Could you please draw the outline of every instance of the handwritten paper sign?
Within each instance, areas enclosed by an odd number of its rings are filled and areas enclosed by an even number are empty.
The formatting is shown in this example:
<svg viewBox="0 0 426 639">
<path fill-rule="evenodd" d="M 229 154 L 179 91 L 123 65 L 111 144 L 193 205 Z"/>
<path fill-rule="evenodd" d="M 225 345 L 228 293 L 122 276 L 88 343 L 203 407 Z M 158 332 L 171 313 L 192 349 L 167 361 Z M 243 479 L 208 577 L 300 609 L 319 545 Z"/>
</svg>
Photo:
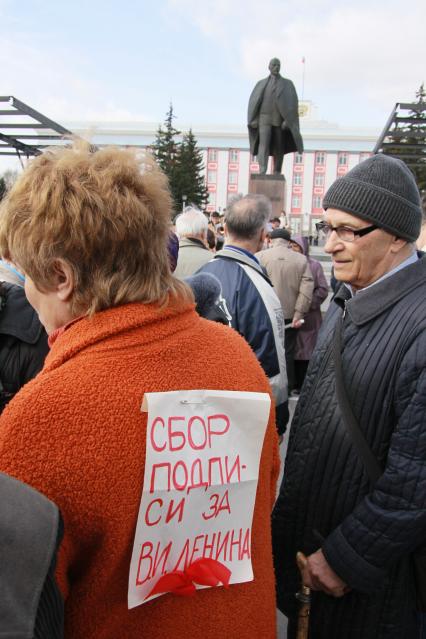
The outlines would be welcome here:
<svg viewBox="0 0 426 639">
<path fill-rule="evenodd" d="M 261 452 L 270 410 L 269 394 L 227 391 L 196 390 L 146 394 L 142 406 L 148 413 L 145 471 L 143 488 L 135 536 L 129 576 L 128 605 L 130 609 L 160 595 L 152 593 L 161 578 L 171 581 L 181 579 L 192 588 L 198 589 L 216 582 L 194 578 L 195 584 L 187 577 L 206 564 L 217 565 L 230 574 L 228 583 L 233 584 L 254 580 L 251 562 L 251 531 Z M 220 576 L 219 581 L 225 583 L 225 579 Z M 183 587 L 180 594 L 187 594 Z"/>
</svg>

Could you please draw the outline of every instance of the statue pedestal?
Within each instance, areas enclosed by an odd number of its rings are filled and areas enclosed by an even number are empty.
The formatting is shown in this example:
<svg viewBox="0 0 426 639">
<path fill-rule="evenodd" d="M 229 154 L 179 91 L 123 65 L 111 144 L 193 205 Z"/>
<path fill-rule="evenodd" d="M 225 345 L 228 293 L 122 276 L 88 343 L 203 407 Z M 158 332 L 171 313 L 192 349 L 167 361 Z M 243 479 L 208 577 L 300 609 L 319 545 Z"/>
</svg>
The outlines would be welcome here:
<svg viewBox="0 0 426 639">
<path fill-rule="evenodd" d="M 273 174 L 269 175 L 257 174 L 250 174 L 249 185 L 249 193 L 264 195 L 270 199 L 272 206 L 272 217 L 280 217 L 284 209 L 286 182 L 284 175 Z"/>
</svg>

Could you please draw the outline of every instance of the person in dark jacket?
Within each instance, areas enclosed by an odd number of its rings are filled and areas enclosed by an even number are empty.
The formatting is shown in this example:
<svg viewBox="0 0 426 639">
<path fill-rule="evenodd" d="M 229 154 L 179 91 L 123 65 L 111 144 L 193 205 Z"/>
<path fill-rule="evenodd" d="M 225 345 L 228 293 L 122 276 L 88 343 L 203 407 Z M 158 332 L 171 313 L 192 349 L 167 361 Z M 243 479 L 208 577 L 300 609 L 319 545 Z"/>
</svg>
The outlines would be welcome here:
<svg viewBox="0 0 426 639">
<path fill-rule="evenodd" d="M 420 196 L 412 174 L 402 161 L 379 154 L 360 164 L 332 185 L 324 197 L 326 250 L 332 257 L 336 278 L 343 282 L 330 306 L 309 367 L 292 426 L 282 485 L 273 515 L 273 537 L 279 607 L 289 618 L 289 639 L 296 636 L 297 603 L 294 594 L 301 585 L 295 557 L 298 550 L 307 555 L 302 582 L 312 589 L 309 639 L 418 639 L 422 616 L 417 614 L 412 552 L 426 540 L 426 257 L 417 255 L 414 244 L 421 227 Z M 337 322 L 343 322 L 341 340 L 342 381 L 358 428 L 379 470 L 378 479 L 371 479 L 370 467 L 348 429 L 337 394 L 333 342 Z"/>
<path fill-rule="evenodd" d="M 208 273 L 201 273 L 190 276 L 183 279 L 191 288 L 193 293 L 197 312 L 201 317 L 229 326 L 231 325 L 231 317 L 227 308 L 226 303 L 223 297 L 220 282 L 216 277 Z M 171 232 L 168 242 L 168 249 L 170 268 L 172 272 L 176 272 L 179 252 L 179 242 L 175 234 Z"/>
<path fill-rule="evenodd" d="M 281 305 L 269 279 L 254 254 L 263 246 L 266 234 L 266 226 L 271 214 L 271 204 L 266 197 L 258 195 L 249 195 L 235 198 L 227 209 L 225 228 L 226 245 L 224 249 L 216 254 L 214 258 L 200 269 L 198 273 L 210 273 L 216 276 L 222 287 L 222 293 L 231 317 L 231 326 L 239 332 L 251 346 L 258 360 L 269 379 L 276 403 L 276 420 L 278 433 L 282 435 L 285 431 L 288 420 L 288 394 L 284 342 L 284 320 Z"/>
<path fill-rule="evenodd" d="M 220 281 L 213 275 L 209 273 L 198 273 L 183 279 L 191 288 L 195 299 L 197 313 L 203 318 L 223 324 L 227 326 L 231 326 L 232 318 L 227 307 L 226 302 L 222 295 L 222 291 Z"/>
<path fill-rule="evenodd" d="M 57 552 L 62 539 L 63 523 L 57 506 L 40 493 L 29 486 L 1 472 L 0 475 L 0 636 L 21 639 L 62 639 L 64 635 L 64 602 L 55 578 L 55 572 Z"/>
<path fill-rule="evenodd" d="M 0 282 L 0 412 L 21 387 L 36 375 L 42 369 L 48 350 L 47 335 L 38 318 L 37 314 L 27 301 L 23 287 L 4 282 Z"/>
</svg>

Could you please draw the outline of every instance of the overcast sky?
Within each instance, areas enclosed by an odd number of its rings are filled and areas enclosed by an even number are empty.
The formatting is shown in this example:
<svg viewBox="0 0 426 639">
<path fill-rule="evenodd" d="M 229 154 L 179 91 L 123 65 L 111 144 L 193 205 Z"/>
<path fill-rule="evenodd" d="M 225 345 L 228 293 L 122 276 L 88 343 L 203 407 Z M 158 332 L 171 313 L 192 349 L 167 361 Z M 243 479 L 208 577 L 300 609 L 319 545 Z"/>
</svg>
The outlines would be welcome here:
<svg viewBox="0 0 426 639">
<path fill-rule="evenodd" d="M 245 125 L 248 96 L 256 81 L 266 76 L 269 59 L 276 56 L 282 60 L 282 74 L 293 80 L 302 99 L 303 57 L 305 62 L 304 98 L 314 102 L 322 119 L 343 124 L 382 128 L 395 102 L 411 100 L 422 81 L 426 80 L 426 0 L 411 0 L 407 5 L 399 0 L 304 0 L 121 0 L 75 0 L 71 3 L 57 0 L 0 0 L 1 39 L 0 44 L 1 94 L 15 96 L 61 123 L 79 120 L 132 120 L 161 121 L 172 99 L 178 123 L 191 125 L 210 124 Z"/>
</svg>

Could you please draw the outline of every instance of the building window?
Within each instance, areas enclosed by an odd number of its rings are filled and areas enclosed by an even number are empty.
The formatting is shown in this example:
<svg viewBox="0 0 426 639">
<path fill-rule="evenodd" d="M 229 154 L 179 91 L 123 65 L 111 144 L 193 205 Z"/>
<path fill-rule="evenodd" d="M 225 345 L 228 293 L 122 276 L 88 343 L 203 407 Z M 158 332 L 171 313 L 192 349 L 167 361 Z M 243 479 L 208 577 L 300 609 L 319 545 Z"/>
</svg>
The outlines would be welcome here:
<svg viewBox="0 0 426 639">
<path fill-rule="evenodd" d="M 347 166 L 348 162 L 348 154 L 346 153 L 340 153 L 338 157 L 338 165 L 341 166 Z"/>
<path fill-rule="evenodd" d="M 325 165 L 325 152 L 317 152 L 315 155 L 315 164 L 320 165 Z"/>
<path fill-rule="evenodd" d="M 207 176 L 207 182 L 210 183 L 216 183 L 216 178 L 217 174 L 216 171 L 210 170 L 209 169 Z"/>
<path fill-rule="evenodd" d="M 209 192 L 208 196 L 208 200 L 209 204 L 215 205 L 216 196 L 215 192 Z"/>
<path fill-rule="evenodd" d="M 292 208 L 300 208 L 300 198 L 297 196 L 293 196 L 292 201 Z"/>
<path fill-rule="evenodd" d="M 217 162 L 217 150 L 215 149 L 210 148 L 208 151 L 208 162 Z"/>
<path fill-rule="evenodd" d="M 293 184 L 297 186 L 303 185 L 302 184 L 302 174 L 300 173 L 295 173 L 293 177 Z"/>
<path fill-rule="evenodd" d="M 228 176 L 228 183 L 231 184 L 238 184 L 238 172 L 236 171 L 229 171 Z"/>
<path fill-rule="evenodd" d="M 299 164 L 297 165 L 303 164 L 303 155 L 299 153 L 296 153 L 294 156 L 294 164 Z"/>
<path fill-rule="evenodd" d="M 313 209 L 320 209 L 322 206 L 322 197 L 317 195 L 313 197 Z"/>
<path fill-rule="evenodd" d="M 314 178 L 314 186 L 316 187 L 320 187 L 324 186 L 324 174 L 316 174 Z"/>
<path fill-rule="evenodd" d="M 237 149 L 230 149 L 229 152 L 229 162 L 232 163 L 237 163 L 239 158 L 239 153 Z"/>
</svg>

